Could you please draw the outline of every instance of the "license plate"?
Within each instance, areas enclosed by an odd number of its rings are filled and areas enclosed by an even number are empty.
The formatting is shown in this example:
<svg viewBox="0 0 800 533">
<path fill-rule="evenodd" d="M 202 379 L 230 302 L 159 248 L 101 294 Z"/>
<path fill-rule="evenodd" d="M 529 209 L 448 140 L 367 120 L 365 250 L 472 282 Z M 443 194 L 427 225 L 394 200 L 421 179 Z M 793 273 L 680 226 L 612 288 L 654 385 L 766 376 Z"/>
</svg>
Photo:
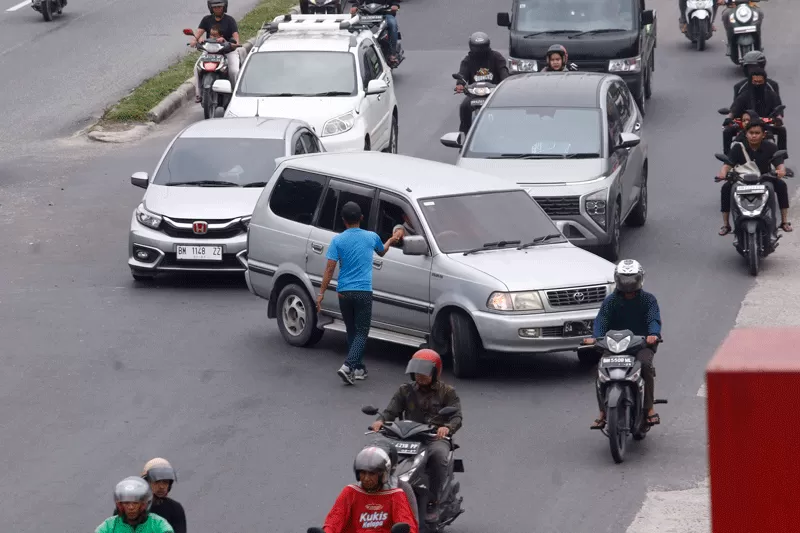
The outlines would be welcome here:
<svg viewBox="0 0 800 533">
<path fill-rule="evenodd" d="M 415 455 L 419 452 L 420 446 L 420 442 L 394 442 L 398 454 L 403 455 Z"/>
<path fill-rule="evenodd" d="M 202 59 L 204 63 L 205 62 L 222 62 L 224 56 L 220 55 L 204 55 Z"/>
<path fill-rule="evenodd" d="M 482 99 L 474 99 L 471 101 L 471 105 L 477 107 L 481 106 L 485 103 L 486 99 L 484 98 L 480 98 Z"/>
<path fill-rule="evenodd" d="M 176 251 L 177 260 L 195 260 L 218 261 L 222 261 L 222 246 L 194 245 L 178 245 Z"/>
<path fill-rule="evenodd" d="M 634 366 L 635 358 L 628 356 L 611 356 L 609 357 L 603 357 L 601 360 L 601 365 L 609 367 L 630 367 Z"/>
<path fill-rule="evenodd" d="M 763 192 L 767 189 L 765 185 L 747 185 L 745 186 L 741 185 L 736 187 L 735 191 L 737 192 L 742 191 Z"/>
<path fill-rule="evenodd" d="M 570 336 L 578 336 L 587 335 L 591 334 L 593 326 L 593 322 L 594 321 L 590 320 L 585 322 L 568 322 L 564 324 L 563 329 L 563 336 L 567 337 Z"/>
<path fill-rule="evenodd" d="M 360 22 L 368 23 L 372 23 L 379 22 L 383 21 L 384 17 L 383 15 L 367 15 L 365 16 L 360 16 Z"/>
</svg>

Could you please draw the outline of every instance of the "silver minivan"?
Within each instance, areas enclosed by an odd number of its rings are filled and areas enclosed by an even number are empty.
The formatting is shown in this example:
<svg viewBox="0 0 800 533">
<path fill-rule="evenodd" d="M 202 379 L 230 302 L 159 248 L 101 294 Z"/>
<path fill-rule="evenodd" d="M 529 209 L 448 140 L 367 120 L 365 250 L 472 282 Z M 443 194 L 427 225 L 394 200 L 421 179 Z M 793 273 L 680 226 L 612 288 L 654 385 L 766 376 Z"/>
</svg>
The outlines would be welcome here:
<svg viewBox="0 0 800 533">
<path fill-rule="evenodd" d="M 525 191 L 505 179 L 436 162 L 406 156 L 376 152 L 314 154 L 282 158 L 255 206 L 248 233 L 247 282 L 250 292 L 268 301 L 268 318 L 276 318 L 283 338 L 293 346 L 309 346 L 319 341 L 325 330 L 345 332 L 335 291 L 327 291 L 319 316 L 315 311 L 315 298 L 325 269 L 327 249 L 332 238 L 344 229 L 339 210 L 348 200 L 358 202 L 364 215 L 363 228 L 377 232 L 384 242 L 398 223 L 406 227 L 406 235 L 398 247 L 373 260 L 373 318 L 370 337 L 416 348 L 425 345 L 451 356 L 456 377 L 475 377 L 487 351 L 529 353 L 576 351 L 583 337 L 590 336 L 594 318 L 605 296 L 613 289 L 613 264 L 568 242 L 547 215 Z"/>
</svg>

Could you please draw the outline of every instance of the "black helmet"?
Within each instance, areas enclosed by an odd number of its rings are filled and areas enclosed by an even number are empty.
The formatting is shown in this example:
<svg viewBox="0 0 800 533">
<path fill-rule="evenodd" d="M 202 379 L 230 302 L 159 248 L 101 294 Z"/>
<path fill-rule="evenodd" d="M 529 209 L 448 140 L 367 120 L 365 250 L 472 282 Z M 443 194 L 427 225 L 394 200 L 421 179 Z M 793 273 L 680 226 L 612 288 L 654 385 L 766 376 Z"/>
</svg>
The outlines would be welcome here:
<svg viewBox="0 0 800 533">
<path fill-rule="evenodd" d="M 757 66 L 763 69 L 765 68 L 767 63 L 766 56 L 760 51 L 750 51 L 743 56 L 742 61 L 742 65 L 746 72 L 749 67 Z"/>
<path fill-rule="evenodd" d="M 490 38 L 485 32 L 474 32 L 469 39 L 469 48 L 471 54 L 479 56 L 488 54 L 490 50 Z"/>
<path fill-rule="evenodd" d="M 228 5 L 228 0 L 207 0 L 208 9 L 212 15 L 214 7 L 223 6 L 223 14 L 227 13 Z"/>
</svg>

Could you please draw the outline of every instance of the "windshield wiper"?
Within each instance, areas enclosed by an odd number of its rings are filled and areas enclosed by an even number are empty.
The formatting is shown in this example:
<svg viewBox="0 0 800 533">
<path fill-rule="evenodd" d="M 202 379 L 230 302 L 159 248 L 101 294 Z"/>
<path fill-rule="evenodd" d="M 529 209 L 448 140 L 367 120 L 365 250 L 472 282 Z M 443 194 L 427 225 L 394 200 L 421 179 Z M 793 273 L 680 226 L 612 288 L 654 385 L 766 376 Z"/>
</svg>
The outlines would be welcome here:
<svg viewBox="0 0 800 533">
<path fill-rule="evenodd" d="M 563 238 L 563 234 L 557 233 L 559 234 L 552 234 L 539 237 L 535 238 L 531 242 L 521 245 L 516 249 L 520 250 L 541 244 L 543 244 L 548 241 L 557 238 Z"/>
<path fill-rule="evenodd" d="M 237 187 L 241 186 L 238 183 L 222 181 L 206 180 L 201 181 L 183 182 L 174 182 L 166 184 L 168 186 L 190 186 L 213 187 Z"/>
<path fill-rule="evenodd" d="M 577 158 L 581 159 L 598 158 L 601 156 L 596 153 L 571 153 L 569 154 L 501 154 L 497 156 L 490 156 L 486 159 L 566 159 Z"/>
<path fill-rule="evenodd" d="M 266 97 L 286 97 L 301 96 L 305 96 L 302 94 L 285 92 L 283 93 L 271 93 L 259 94 L 253 96 L 265 98 Z"/>
<path fill-rule="evenodd" d="M 480 247 L 469 250 L 464 252 L 463 255 L 465 256 L 469 254 L 481 251 L 498 248 L 504 248 L 510 245 L 517 245 L 522 242 L 519 240 L 512 241 L 502 241 L 486 243 Z"/>
<path fill-rule="evenodd" d="M 268 182 L 255 182 L 251 183 L 248 183 L 244 185 L 241 186 L 245 188 L 261 187 L 265 187 L 267 183 Z"/>
<path fill-rule="evenodd" d="M 603 33 L 626 32 L 632 31 L 628 29 L 618 28 L 614 28 L 612 29 L 599 29 L 587 31 L 582 32 L 571 35 L 567 38 L 571 39 L 586 35 L 590 35 Z"/>
<path fill-rule="evenodd" d="M 308 96 L 315 96 L 319 97 L 332 96 L 348 96 L 352 94 L 351 92 L 339 91 L 327 91 L 329 92 L 324 92 L 307 95 Z"/>
<path fill-rule="evenodd" d="M 548 34 L 555 34 L 576 33 L 580 33 L 580 30 L 554 30 L 552 31 L 543 31 L 535 32 L 527 34 L 522 37 L 524 39 L 530 38 L 541 35 Z"/>
</svg>

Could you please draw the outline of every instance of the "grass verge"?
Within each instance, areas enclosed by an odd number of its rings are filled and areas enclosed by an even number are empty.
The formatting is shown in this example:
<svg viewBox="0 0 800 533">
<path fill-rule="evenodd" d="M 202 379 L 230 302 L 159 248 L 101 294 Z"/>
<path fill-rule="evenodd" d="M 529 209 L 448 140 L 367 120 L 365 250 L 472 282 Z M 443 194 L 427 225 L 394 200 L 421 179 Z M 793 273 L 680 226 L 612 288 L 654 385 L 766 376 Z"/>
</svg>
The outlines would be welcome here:
<svg viewBox="0 0 800 533">
<path fill-rule="evenodd" d="M 105 112 L 102 120 L 110 122 L 143 122 L 147 120 L 147 113 L 169 94 L 175 90 L 192 75 L 199 52 L 194 51 L 155 76 L 146 80 L 118 103 Z M 279 15 L 286 13 L 297 4 L 297 0 L 262 0 L 256 7 L 237 21 L 242 42 L 254 37 L 264 22 L 270 20 Z"/>
</svg>

